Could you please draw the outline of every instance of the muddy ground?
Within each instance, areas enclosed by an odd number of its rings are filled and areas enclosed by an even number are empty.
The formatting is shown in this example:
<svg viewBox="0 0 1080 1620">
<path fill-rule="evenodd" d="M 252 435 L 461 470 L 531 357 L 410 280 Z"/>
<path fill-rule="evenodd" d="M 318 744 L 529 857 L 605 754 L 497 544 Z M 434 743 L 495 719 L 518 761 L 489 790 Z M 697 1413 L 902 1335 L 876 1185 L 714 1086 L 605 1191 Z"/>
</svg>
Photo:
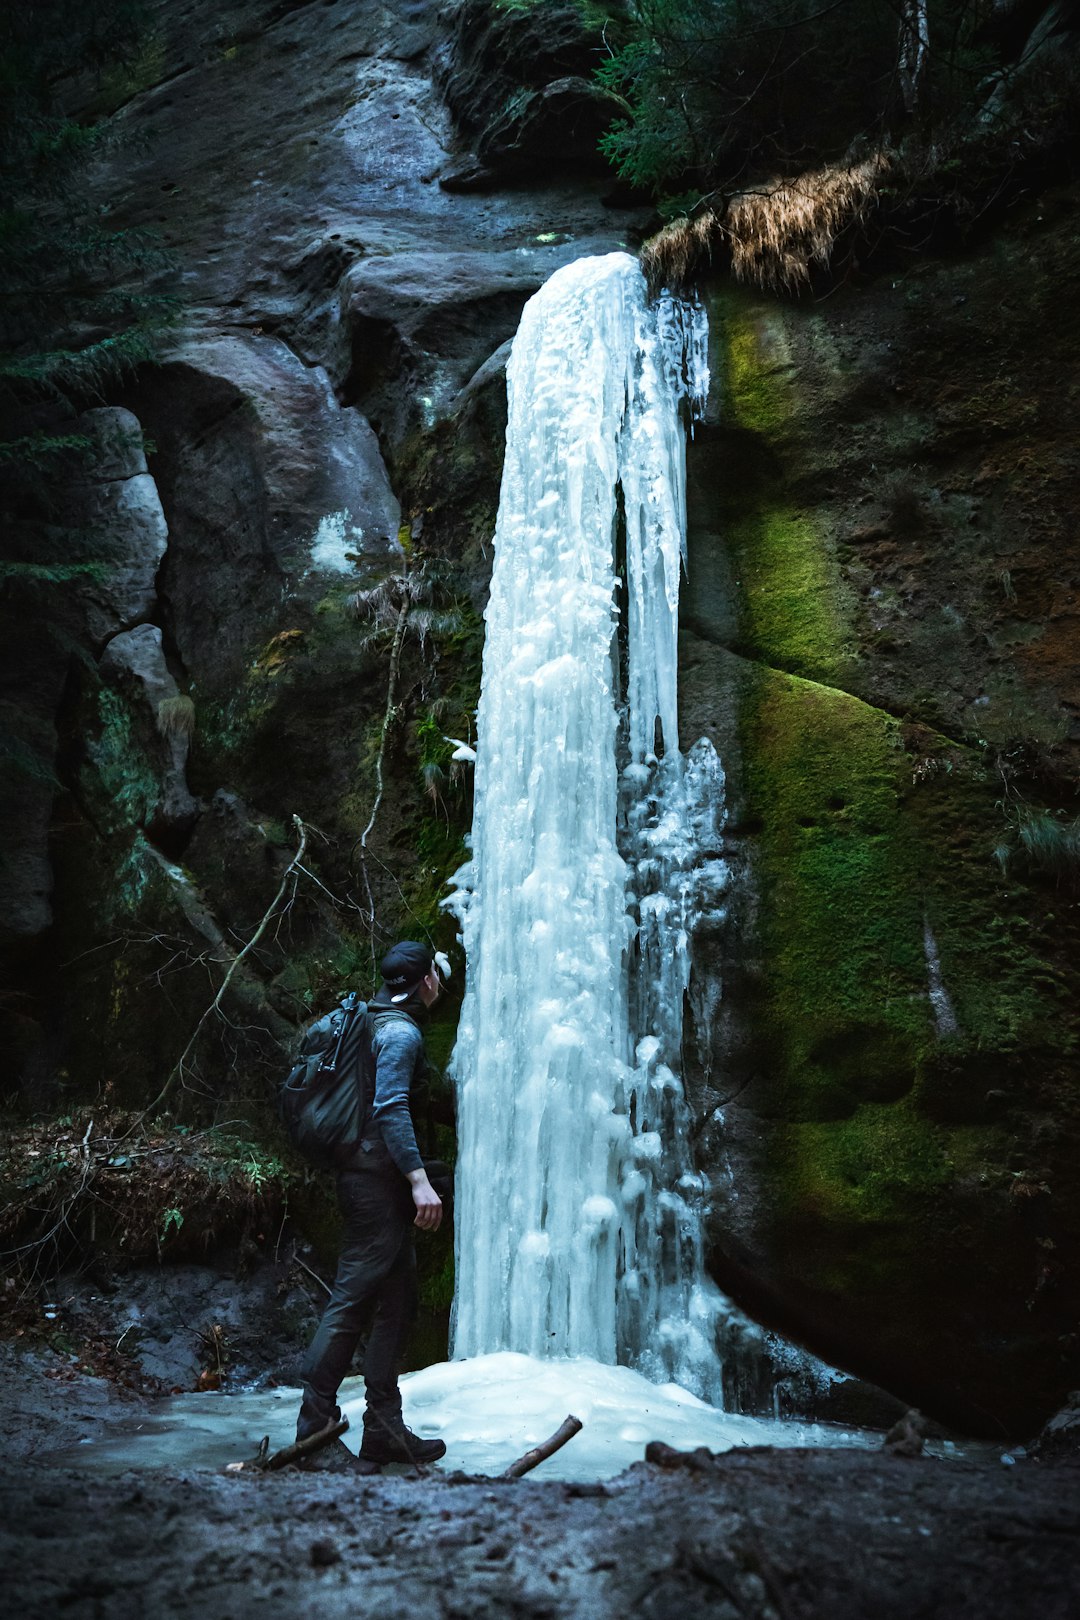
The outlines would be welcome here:
<svg viewBox="0 0 1080 1620">
<path fill-rule="evenodd" d="M 3 1355 L 8 1466 L 0 1480 L 0 1555 L 7 1612 L 22 1617 L 64 1615 L 76 1620 L 125 1620 L 129 1617 L 378 1616 L 379 1620 L 596 1619 L 629 1615 L 655 1620 L 708 1616 L 792 1620 L 946 1616 L 1064 1619 L 1080 1613 L 1080 1461 L 1021 1459 L 1014 1464 L 900 1457 L 884 1452 L 747 1449 L 726 1454 L 704 1467 L 667 1470 L 643 1462 L 607 1485 L 457 1480 L 434 1468 L 421 1478 L 403 1471 L 372 1480 L 292 1471 L 272 1476 L 147 1472 L 95 1477 L 48 1460 L 104 1423 L 138 1414 L 143 1398 L 83 1375 L 57 1377 L 59 1358 Z"/>
</svg>

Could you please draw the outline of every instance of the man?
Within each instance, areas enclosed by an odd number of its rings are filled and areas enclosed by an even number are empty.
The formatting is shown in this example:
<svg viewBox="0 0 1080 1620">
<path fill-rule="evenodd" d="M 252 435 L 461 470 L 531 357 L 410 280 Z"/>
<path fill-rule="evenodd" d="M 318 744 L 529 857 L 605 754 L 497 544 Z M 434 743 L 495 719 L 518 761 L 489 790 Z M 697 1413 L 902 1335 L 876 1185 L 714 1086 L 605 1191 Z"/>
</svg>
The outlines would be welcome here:
<svg viewBox="0 0 1080 1620">
<path fill-rule="evenodd" d="M 303 1399 L 297 1425 L 299 1441 L 338 1419 L 337 1391 L 352 1362 L 370 1306 L 376 1309 L 363 1360 L 366 1406 L 359 1460 L 339 1440 L 313 1457 L 313 1465 L 375 1473 L 387 1462 L 429 1463 L 446 1454 L 443 1441 L 421 1439 L 404 1427 L 397 1377 L 399 1357 L 417 1305 L 412 1227 L 435 1232 L 442 1222 L 443 1205 L 421 1161 L 410 1109 L 410 1092 L 422 1081 L 426 1068 L 421 1031 L 416 1021 L 440 997 L 441 983 L 431 950 L 415 941 L 396 944 L 380 963 L 384 984 L 370 1004 L 370 1072 L 374 1077 L 374 1092 L 359 1148 L 338 1175 L 338 1195 L 345 1226 L 334 1288 L 305 1361 Z M 343 1052 L 342 1061 L 357 1060 L 359 1084 L 365 1059 L 366 1032 L 358 1032 L 356 1053 Z"/>
</svg>

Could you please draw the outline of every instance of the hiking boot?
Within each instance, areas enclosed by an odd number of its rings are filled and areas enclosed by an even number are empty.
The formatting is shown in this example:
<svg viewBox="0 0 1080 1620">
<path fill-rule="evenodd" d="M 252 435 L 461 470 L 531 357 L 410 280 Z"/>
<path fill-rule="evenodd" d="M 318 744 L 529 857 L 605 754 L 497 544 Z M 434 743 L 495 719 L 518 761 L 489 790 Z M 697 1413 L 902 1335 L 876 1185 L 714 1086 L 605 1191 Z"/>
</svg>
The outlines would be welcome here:
<svg viewBox="0 0 1080 1620">
<path fill-rule="evenodd" d="M 362 1476 L 372 1476 L 381 1472 L 381 1463 L 354 1454 L 341 1439 L 337 1438 L 308 1457 L 300 1459 L 297 1466 L 304 1471 L 324 1471 L 336 1474 L 356 1474 Z"/>
<path fill-rule="evenodd" d="M 380 1465 L 388 1463 L 410 1463 L 421 1465 L 434 1462 L 445 1455 L 446 1447 L 443 1441 L 436 1439 L 422 1439 L 402 1425 L 396 1426 L 385 1425 L 377 1426 L 366 1423 L 359 1456 L 360 1460 Z"/>
</svg>

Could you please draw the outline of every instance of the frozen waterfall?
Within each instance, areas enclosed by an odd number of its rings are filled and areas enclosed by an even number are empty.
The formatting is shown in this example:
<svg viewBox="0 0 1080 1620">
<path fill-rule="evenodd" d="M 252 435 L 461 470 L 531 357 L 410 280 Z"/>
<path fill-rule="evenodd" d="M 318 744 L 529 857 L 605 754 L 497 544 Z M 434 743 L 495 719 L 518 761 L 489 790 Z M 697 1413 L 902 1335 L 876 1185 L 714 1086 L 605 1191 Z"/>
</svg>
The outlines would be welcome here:
<svg viewBox="0 0 1080 1620">
<path fill-rule="evenodd" d="M 692 413 L 706 389 L 704 314 L 670 299 L 650 307 L 636 260 L 620 254 L 580 261 L 558 272 L 526 307 L 509 366 L 510 414 L 480 706 L 473 853 L 452 903 L 462 918 L 468 961 L 466 993 L 453 1067 L 460 1091 L 455 1360 L 403 1378 L 404 1417 L 418 1433 L 445 1438 L 448 1466 L 498 1474 L 573 1411 L 586 1423 L 582 1435 L 543 1467 L 547 1478 L 604 1479 L 639 1459 L 649 1439 L 677 1446 L 868 1444 L 871 1437 L 723 1412 L 718 1333 L 731 1308 L 703 1274 L 699 1183 L 690 1171 L 689 1116 L 678 1072 L 692 935 L 726 905 L 724 770 L 708 742 L 677 750 L 676 629 L 683 536 L 684 414 Z M 219 1394 L 179 1397 L 139 1429 L 78 1448 L 77 1467 L 194 1466 L 236 1458 L 238 1410 L 246 1410 L 251 1452 L 264 1432 L 289 1440 L 299 1391 L 279 1388 L 231 1400 Z M 342 1403 L 360 1433 L 361 1392 L 343 1385 Z M 699 1029 L 716 986 L 692 985 Z"/>
<path fill-rule="evenodd" d="M 719 1402 L 721 1391 L 716 1327 L 725 1301 L 703 1275 L 698 1183 L 689 1170 L 686 1105 L 678 1076 L 691 928 L 703 911 L 723 905 L 723 770 L 709 743 L 699 743 L 685 759 L 677 749 L 677 644 L 679 586 L 685 548 L 685 431 L 682 417 L 699 409 L 708 384 L 705 313 L 668 296 L 651 305 L 637 260 L 619 253 L 580 260 L 558 271 L 525 307 L 508 366 L 509 415 L 478 717 L 476 797 L 470 861 L 455 880 L 467 960 L 466 991 L 452 1069 L 458 1088 L 457 1289 L 453 1353 L 457 1358 L 504 1350 L 625 1364 Z"/>
</svg>

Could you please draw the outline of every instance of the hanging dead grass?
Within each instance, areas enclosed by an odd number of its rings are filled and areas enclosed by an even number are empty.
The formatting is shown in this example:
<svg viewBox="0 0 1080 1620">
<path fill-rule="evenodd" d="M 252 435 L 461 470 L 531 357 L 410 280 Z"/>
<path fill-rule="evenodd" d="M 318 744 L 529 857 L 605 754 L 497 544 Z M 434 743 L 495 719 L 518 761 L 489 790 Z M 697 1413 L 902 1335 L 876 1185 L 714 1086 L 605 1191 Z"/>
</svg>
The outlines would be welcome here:
<svg viewBox="0 0 1080 1620">
<path fill-rule="evenodd" d="M 156 718 L 159 731 L 167 738 L 180 737 L 190 737 L 195 729 L 196 714 L 194 702 L 188 695 L 179 694 L 162 700 L 158 705 Z"/>
<path fill-rule="evenodd" d="M 645 244 L 640 257 L 650 288 L 687 291 L 717 254 L 728 253 L 734 278 L 768 291 L 795 293 L 808 284 L 813 270 L 829 266 L 840 234 L 864 217 L 891 165 L 887 154 L 878 153 L 854 165 L 826 167 L 788 180 L 776 180 L 734 196 L 722 214 L 712 209 L 694 218 L 675 221 Z"/>
<path fill-rule="evenodd" d="M 881 153 L 850 167 L 829 167 L 755 191 L 739 194 L 729 205 L 721 226 L 730 243 L 733 273 L 737 279 L 768 290 L 794 292 L 809 283 L 812 268 L 828 268 L 839 235 L 864 217 L 889 162 Z"/>
<path fill-rule="evenodd" d="M 682 218 L 674 221 L 644 243 L 640 251 L 640 261 L 652 298 L 664 287 L 677 294 L 689 292 L 712 259 L 713 251 L 719 236 L 717 214 L 709 209 L 694 219 Z"/>
</svg>

